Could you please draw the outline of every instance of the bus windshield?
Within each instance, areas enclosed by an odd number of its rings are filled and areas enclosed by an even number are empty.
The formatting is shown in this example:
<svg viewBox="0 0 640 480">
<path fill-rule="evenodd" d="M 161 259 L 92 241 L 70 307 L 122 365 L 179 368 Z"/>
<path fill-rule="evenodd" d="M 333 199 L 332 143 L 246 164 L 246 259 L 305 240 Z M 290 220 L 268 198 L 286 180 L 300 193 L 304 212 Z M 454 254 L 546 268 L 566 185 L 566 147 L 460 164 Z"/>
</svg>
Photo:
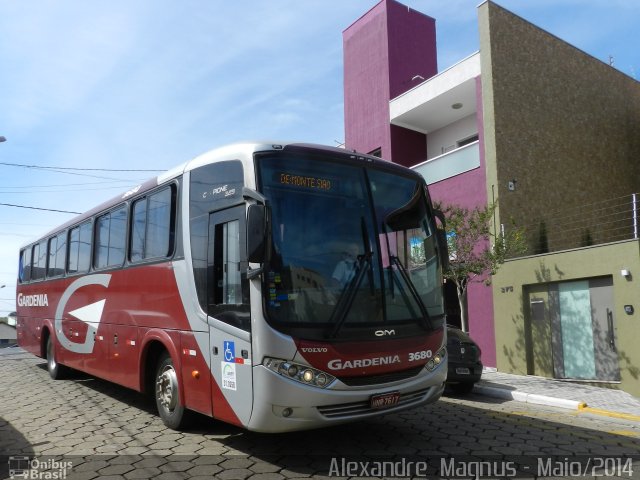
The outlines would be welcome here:
<svg viewBox="0 0 640 480">
<path fill-rule="evenodd" d="M 411 176 L 403 176 L 386 170 L 314 157 L 266 155 L 258 160 L 260 188 L 271 204 L 272 250 L 265 277 L 266 317 L 273 327 L 309 339 L 354 338 L 364 328 L 385 329 L 403 325 L 413 326 L 407 333 L 438 328 L 443 324 L 442 275 L 434 226 L 423 182 Z"/>
</svg>

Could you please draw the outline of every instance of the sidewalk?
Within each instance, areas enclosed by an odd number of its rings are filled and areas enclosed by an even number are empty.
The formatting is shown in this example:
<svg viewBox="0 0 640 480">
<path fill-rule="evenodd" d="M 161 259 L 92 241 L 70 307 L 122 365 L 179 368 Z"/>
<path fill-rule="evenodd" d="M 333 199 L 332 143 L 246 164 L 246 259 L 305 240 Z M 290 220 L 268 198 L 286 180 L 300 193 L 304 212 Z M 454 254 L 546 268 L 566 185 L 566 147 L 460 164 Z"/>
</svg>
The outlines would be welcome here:
<svg viewBox="0 0 640 480">
<path fill-rule="evenodd" d="M 560 380 L 551 379 L 533 376 L 523 376 L 490 371 L 484 371 L 480 382 L 474 388 L 474 393 L 493 397 L 571 409 L 640 421 L 640 398 L 635 397 L 623 391 Z"/>
</svg>

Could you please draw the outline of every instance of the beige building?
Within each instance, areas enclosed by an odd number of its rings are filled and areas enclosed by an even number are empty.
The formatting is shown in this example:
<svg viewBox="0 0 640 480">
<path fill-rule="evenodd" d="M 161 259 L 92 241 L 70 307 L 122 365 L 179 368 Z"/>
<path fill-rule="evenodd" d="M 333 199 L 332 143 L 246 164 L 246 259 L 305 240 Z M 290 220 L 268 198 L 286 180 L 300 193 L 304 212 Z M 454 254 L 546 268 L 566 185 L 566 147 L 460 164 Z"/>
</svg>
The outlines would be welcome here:
<svg viewBox="0 0 640 480">
<path fill-rule="evenodd" d="M 640 250 L 636 193 L 640 191 L 640 83 L 490 2 L 479 7 L 484 128 L 488 196 L 500 199 L 496 226 L 509 229 L 512 224 L 526 229 L 530 256 L 507 262 L 494 279 L 493 292 L 497 366 L 502 371 L 594 382 L 640 395 L 640 351 L 636 347 L 640 338 L 638 303 L 640 296 Z"/>
</svg>

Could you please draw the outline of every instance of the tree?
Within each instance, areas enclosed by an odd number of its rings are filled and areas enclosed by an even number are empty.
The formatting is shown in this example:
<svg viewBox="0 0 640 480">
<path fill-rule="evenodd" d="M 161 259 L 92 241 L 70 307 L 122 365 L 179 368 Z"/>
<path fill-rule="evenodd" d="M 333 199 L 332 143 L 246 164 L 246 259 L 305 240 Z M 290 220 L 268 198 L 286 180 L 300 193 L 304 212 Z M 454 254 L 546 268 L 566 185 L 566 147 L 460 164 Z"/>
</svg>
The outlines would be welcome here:
<svg viewBox="0 0 640 480">
<path fill-rule="evenodd" d="M 483 282 L 490 285 L 491 276 L 495 274 L 502 263 L 512 255 L 526 252 L 524 229 L 513 226 L 504 232 L 493 233 L 491 227 L 493 218 L 496 208 L 496 202 L 482 208 L 478 207 L 471 210 L 457 205 L 436 205 L 444 213 L 446 220 L 447 241 L 449 250 L 449 265 L 444 274 L 445 278 L 455 283 L 457 290 L 461 316 L 461 326 L 463 331 L 468 331 L 468 309 L 467 294 L 469 284 L 473 282 Z"/>
</svg>

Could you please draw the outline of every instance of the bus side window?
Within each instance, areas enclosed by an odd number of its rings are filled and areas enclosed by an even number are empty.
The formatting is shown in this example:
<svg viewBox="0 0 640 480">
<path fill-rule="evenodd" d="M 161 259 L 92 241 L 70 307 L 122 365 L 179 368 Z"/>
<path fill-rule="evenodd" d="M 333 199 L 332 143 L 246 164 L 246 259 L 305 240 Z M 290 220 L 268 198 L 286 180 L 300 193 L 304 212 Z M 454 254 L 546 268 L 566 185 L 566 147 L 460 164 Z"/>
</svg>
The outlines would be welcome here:
<svg viewBox="0 0 640 480">
<path fill-rule="evenodd" d="M 213 287 L 215 304 L 227 304 L 234 305 L 242 303 L 242 295 L 240 265 L 240 249 L 239 220 L 229 222 L 216 225 L 215 230 L 214 283 Z"/>
<path fill-rule="evenodd" d="M 96 231 L 95 240 L 96 246 L 94 264 L 94 268 L 103 268 L 116 266 L 120 266 L 124 263 L 126 236 L 126 226 L 127 210 L 125 206 L 122 206 L 117 209 L 99 217 L 96 221 Z"/>
<path fill-rule="evenodd" d="M 245 330 L 250 330 L 251 326 L 249 299 L 249 283 L 245 274 L 248 264 L 246 256 L 246 205 L 242 205 L 209 214 L 208 271 L 207 275 L 208 293 L 208 306 L 207 313 L 217 319 Z"/>
<path fill-rule="evenodd" d="M 40 280 L 44 278 L 46 270 L 47 250 L 47 245 L 46 241 L 43 241 L 38 244 L 34 245 L 32 251 L 32 269 L 31 280 Z"/>
<path fill-rule="evenodd" d="M 64 232 L 57 236 L 57 249 L 55 267 L 55 274 L 59 276 L 64 274 L 64 270 L 66 258 L 66 244 L 67 234 L 68 233 Z"/>
<path fill-rule="evenodd" d="M 55 270 L 55 266 L 57 251 L 57 243 L 58 237 L 52 237 L 48 243 L 48 252 L 47 273 L 47 277 L 53 277 L 56 275 Z"/>
<path fill-rule="evenodd" d="M 91 254 L 91 226 L 90 222 L 86 222 L 81 225 L 70 230 L 69 237 L 69 251 L 67 265 L 67 273 L 73 273 L 85 272 L 89 269 Z"/>
<path fill-rule="evenodd" d="M 64 266 L 66 251 L 66 232 L 64 232 L 55 237 L 52 237 L 49 241 L 48 253 L 49 257 L 47 265 L 47 277 L 55 277 L 63 275 L 64 271 Z"/>
<path fill-rule="evenodd" d="M 174 188 L 169 187 L 134 202 L 132 210 L 130 250 L 129 256 L 130 262 L 137 262 L 148 259 L 169 257 L 172 253 L 175 234 L 175 220 L 173 216 Z"/>
<path fill-rule="evenodd" d="M 19 272 L 19 279 L 21 283 L 25 283 L 31 280 L 31 248 L 25 248 L 21 253 L 20 259 Z"/>
<path fill-rule="evenodd" d="M 92 231 L 91 223 L 87 222 L 80 226 L 79 239 L 78 268 L 82 272 L 87 272 L 89 269 L 91 257 Z"/>
</svg>

